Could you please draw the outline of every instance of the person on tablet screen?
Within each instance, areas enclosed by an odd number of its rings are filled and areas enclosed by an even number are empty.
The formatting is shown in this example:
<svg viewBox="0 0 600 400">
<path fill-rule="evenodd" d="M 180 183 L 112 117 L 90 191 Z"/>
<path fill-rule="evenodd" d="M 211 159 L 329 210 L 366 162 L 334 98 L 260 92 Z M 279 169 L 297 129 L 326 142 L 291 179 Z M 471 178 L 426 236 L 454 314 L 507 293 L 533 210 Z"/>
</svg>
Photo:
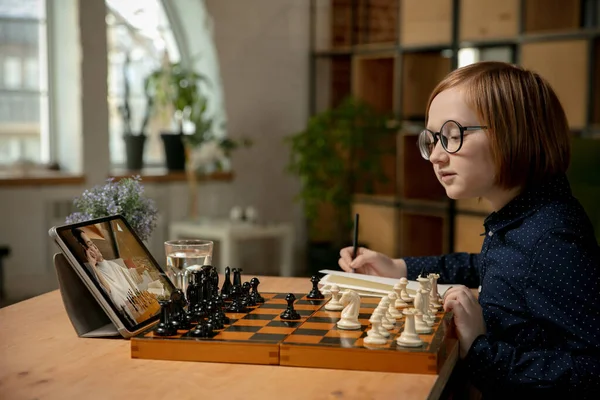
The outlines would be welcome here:
<svg viewBox="0 0 600 400">
<path fill-rule="evenodd" d="M 136 307 L 139 311 L 139 304 L 133 308 L 132 299 L 138 293 L 138 289 L 128 270 L 114 261 L 105 259 L 99 249 L 83 230 L 75 227 L 72 231 L 74 236 L 84 249 L 88 263 L 96 278 L 105 291 L 107 292 L 117 308 L 126 312 L 128 316 L 137 321 L 139 315 L 136 316 Z"/>
</svg>

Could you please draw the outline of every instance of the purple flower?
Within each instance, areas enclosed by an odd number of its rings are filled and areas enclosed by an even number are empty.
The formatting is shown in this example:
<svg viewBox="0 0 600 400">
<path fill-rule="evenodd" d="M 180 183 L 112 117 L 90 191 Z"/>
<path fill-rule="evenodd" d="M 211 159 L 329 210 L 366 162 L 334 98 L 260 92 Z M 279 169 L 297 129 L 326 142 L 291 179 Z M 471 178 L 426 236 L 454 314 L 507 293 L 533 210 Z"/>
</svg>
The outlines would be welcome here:
<svg viewBox="0 0 600 400">
<path fill-rule="evenodd" d="M 81 196 L 74 199 L 74 205 L 77 211 L 67 217 L 66 224 L 86 221 L 91 219 L 120 214 L 127 220 L 134 230 L 143 241 L 149 239 L 156 226 L 156 221 L 158 217 L 158 211 L 153 200 L 143 196 L 144 188 L 140 183 L 142 179 L 138 176 L 117 181 L 110 177 L 105 185 L 92 188 L 84 191 Z"/>
</svg>

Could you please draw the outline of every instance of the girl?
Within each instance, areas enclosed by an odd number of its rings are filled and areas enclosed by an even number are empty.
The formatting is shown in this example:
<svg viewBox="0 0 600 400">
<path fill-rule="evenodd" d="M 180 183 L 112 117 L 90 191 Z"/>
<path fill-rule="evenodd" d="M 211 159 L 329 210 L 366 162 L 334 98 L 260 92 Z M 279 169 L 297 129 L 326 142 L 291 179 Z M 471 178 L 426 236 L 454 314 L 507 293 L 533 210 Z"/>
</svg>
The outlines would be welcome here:
<svg viewBox="0 0 600 400">
<path fill-rule="evenodd" d="M 600 252 L 591 223 L 578 201 L 573 197 L 565 175 L 570 159 L 570 132 L 563 108 L 549 84 L 537 74 L 509 64 L 497 62 L 480 62 L 453 71 L 435 88 L 428 102 L 426 128 L 419 135 L 419 146 L 422 156 L 431 162 L 436 175 L 451 199 L 478 198 L 488 200 L 494 211 L 484 220 L 485 238 L 480 254 L 457 253 L 438 257 L 410 257 L 394 259 L 362 247 L 353 261 L 350 248 L 341 249 L 339 265 L 345 271 L 415 280 L 420 271 L 440 273 L 439 283 L 462 283 L 445 292 L 443 309 L 453 312 L 460 345 L 460 353 L 472 381 L 486 397 L 504 397 L 508 395 L 567 394 L 580 398 L 598 396 L 600 389 Z M 481 285 L 481 292 L 477 300 L 470 289 Z"/>
</svg>

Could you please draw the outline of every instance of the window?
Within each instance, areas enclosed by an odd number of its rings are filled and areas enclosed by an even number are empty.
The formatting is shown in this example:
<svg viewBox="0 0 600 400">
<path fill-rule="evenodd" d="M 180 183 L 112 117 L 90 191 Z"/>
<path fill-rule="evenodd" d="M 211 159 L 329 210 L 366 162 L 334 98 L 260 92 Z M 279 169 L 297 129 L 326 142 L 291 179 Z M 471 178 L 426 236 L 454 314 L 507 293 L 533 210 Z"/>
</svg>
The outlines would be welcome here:
<svg viewBox="0 0 600 400">
<path fill-rule="evenodd" d="M 147 110 L 147 101 L 144 91 L 144 79 L 154 70 L 160 66 L 165 56 L 171 62 L 179 62 L 180 54 L 163 7 L 160 0 L 146 0 L 142 2 L 134 2 L 118 0 L 106 0 L 107 8 L 108 62 L 108 97 L 111 164 L 123 164 L 125 159 L 123 135 L 126 130 L 120 110 L 124 102 L 127 90 L 131 117 L 131 129 L 133 133 L 139 132 Z M 148 125 L 145 132 L 148 136 L 145 151 L 145 165 L 162 165 L 165 156 L 158 126 Z M 126 89 L 125 76 L 129 85 Z"/>
<path fill-rule="evenodd" d="M 48 128 L 47 51 L 46 0 L 1 0 L 0 5 L 0 164 L 5 165 L 20 161 L 39 162 L 49 162 L 50 152 Z"/>
</svg>

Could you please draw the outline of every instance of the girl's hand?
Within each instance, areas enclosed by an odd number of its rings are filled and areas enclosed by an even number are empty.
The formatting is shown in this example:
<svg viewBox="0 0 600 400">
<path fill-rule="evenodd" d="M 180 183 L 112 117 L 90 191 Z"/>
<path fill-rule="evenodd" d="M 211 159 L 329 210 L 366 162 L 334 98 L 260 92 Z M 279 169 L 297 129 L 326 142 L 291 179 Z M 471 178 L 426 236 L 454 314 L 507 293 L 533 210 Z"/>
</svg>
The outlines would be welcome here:
<svg viewBox="0 0 600 400">
<path fill-rule="evenodd" d="M 454 320 L 456 327 L 460 345 L 460 355 L 463 359 L 467 354 L 473 343 L 478 336 L 486 333 L 486 329 L 481 306 L 469 288 L 462 286 L 453 287 L 447 290 L 443 298 L 444 309 L 446 312 L 451 311 L 454 313 Z"/>
</svg>

